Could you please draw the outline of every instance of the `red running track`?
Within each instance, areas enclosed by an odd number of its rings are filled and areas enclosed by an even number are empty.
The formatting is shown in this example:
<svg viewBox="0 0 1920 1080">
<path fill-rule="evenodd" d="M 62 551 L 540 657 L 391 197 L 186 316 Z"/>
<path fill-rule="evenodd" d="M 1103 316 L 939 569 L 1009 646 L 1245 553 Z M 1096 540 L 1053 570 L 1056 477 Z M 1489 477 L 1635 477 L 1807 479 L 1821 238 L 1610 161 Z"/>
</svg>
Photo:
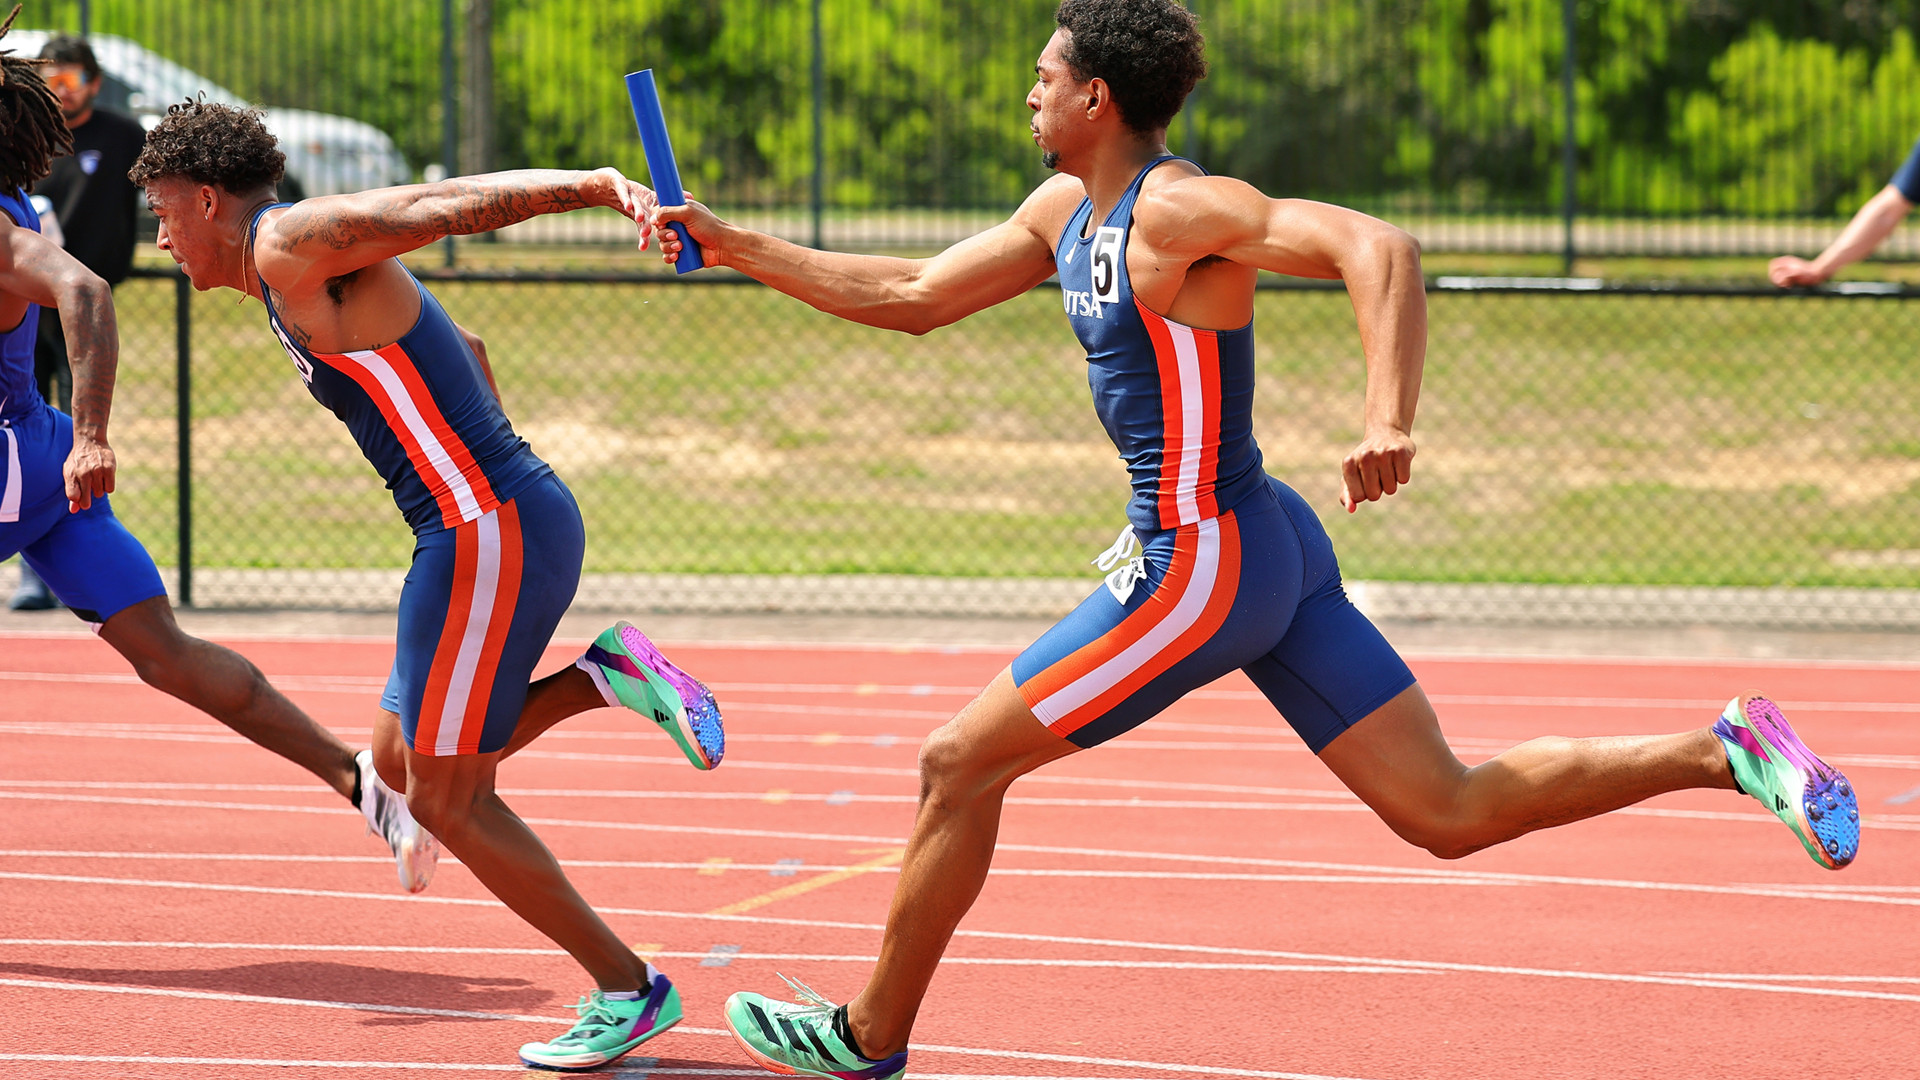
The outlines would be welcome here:
<svg viewBox="0 0 1920 1080">
<path fill-rule="evenodd" d="M 1822 871 L 1756 803 L 1722 792 L 1681 793 L 1451 863 L 1406 846 L 1344 792 L 1238 676 L 1193 696 L 1137 732 L 1016 784 L 993 877 L 957 939 L 916 1028 L 913 1077 L 1355 1077 L 1882 1077 L 1920 1074 L 1920 757 L 1911 716 L 1920 705 L 1920 667 L 1426 659 L 1414 663 L 1458 750 L 1471 762 L 1525 737 L 1677 730 L 1706 723 L 1725 700 L 1752 685 L 1780 699 L 1810 744 L 1853 776 L 1864 810 L 1863 855 L 1848 872 Z M 188 708 L 139 685 L 106 646 L 82 636 L 0 637 L 0 1076 L 213 1078 L 518 1074 L 516 1046 L 563 1030 L 586 979 L 450 863 L 422 897 L 402 896 L 383 850 L 336 795 Z M 857 990 L 871 962 L 913 807 L 916 743 L 1010 658 L 1000 651 L 685 644 L 671 652 L 714 685 L 730 720 L 730 754 L 715 774 L 691 771 L 658 733 L 610 710 L 573 719 L 502 769 L 502 789 L 567 864 L 584 893 L 682 986 L 689 1016 L 617 1075 L 757 1076 L 720 1026 L 720 1002 L 736 988 L 775 993 L 781 970 L 840 1000 Z M 321 722 L 363 743 L 392 647 L 373 641 L 236 642 Z"/>
</svg>

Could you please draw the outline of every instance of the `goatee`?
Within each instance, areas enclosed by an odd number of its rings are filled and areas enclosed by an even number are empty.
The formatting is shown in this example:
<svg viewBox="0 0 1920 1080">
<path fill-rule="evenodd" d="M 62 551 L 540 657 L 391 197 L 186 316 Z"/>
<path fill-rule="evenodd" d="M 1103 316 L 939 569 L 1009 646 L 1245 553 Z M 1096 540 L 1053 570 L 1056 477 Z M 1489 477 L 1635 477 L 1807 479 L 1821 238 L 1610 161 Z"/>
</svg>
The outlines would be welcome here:
<svg viewBox="0 0 1920 1080">
<path fill-rule="evenodd" d="M 1059 152 L 1049 150 L 1042 153 L 1042 163 L 1045 168 L 1049 170 L 1057 170 L 1060 158 Z"/>
</svg>

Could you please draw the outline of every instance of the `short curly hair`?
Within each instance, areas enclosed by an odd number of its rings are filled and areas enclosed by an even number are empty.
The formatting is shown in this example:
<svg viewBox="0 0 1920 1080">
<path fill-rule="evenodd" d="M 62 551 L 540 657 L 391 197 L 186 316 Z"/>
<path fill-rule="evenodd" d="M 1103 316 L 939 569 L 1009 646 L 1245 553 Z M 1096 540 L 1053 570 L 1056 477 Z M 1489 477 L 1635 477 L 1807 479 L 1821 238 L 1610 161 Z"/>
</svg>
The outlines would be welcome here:
<svg viewBox="0 0 1920 1080">
<path fill-rule="evenodd" d="M 231 194 L 244 194 L 276 186 L 284 176 L 285 156 L 262 121 L 259 110 L 197 100 L 191 100 L 170 106 L 166 117 L 147 135 L 145 146 L 128 175 L 136 185 L 144 187 L 154 179 L 181 175 L 198 183 L 216 185 Z"/>
<path fill-rule="evenodd" d="M 1193 15 L 1175 0 L 1062 0 L 1055 14 L 1056 24 L 1071 35 L 1063 57 L 1077 79 L 1088 81 L 1099 77 L 1110 86 L 1123 123 L 1137 134 L 1150 135 L 1167 127 L 1199 80 L 1205 76 L 1204 41 Z"/>
<path fill-rule="evenodd" d="M 72 152 L 71 133 L 64 123 L 59 102 L 42 77 L 40 61 L 16 56 L 9 50 L 0 50 L 0 185 L 7 193 L 30 187 L 48 174 L 53 159 Z M 0 38 L 7 33 L 21 8 L 16 5 L 0 27 Z"/>
</svg>

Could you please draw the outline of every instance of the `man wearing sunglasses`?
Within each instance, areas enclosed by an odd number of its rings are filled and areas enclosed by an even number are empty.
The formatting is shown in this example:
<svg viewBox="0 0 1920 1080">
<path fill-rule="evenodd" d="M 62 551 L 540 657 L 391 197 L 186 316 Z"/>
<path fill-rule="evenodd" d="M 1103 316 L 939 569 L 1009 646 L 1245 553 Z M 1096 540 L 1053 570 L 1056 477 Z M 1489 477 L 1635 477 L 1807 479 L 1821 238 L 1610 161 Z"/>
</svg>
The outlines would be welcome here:
<svg viewBox="0 0 1920 1080">
<path fill-rule="evenodd" d="M 40 52 L 42 76 L 59 101 L 62 117 L 73 138 L 73 153 L 53 161 L 50 174 L 35 186 L 33 193 L 48 200 L 69 254 L 110 285 L 117 285 L 131 270 L 139 193 L 126 174 L 144 146 L 144 130 L 135 119 L 95 105 L 103 83 L 100 67 L 90 46 L 82 39 L 61 34 L 49 40 Z M 36 381 L 49 401 L 62 410 L 71 410 L 71 377 L 66 343 L 59 318 L 42 319 L 35 349 Z M 58 606 L 45 584 L 22 562 L 20 585 L 9 606 L 15 610 L 39 610 Z"/>
</svg>

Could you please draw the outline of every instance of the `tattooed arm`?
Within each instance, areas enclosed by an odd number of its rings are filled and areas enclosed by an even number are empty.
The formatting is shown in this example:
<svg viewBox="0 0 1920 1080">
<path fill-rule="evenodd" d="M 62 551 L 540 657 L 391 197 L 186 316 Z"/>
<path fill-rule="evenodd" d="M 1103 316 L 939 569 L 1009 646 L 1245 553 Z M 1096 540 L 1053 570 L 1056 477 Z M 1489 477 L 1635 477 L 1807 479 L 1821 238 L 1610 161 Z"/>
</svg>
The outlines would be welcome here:
<svg viewBox="0 0 1920 1080">
<path fill-rule="evenodd" d="M 116 462 L 107 441 L 108 421 L 117 368 L 117 331 L 110 287 L 73 257 L 33 230 L 21 228 L 0 214 L 0 291 L 49 308 L 57 308 L 68 346 L 73 378 L 73 447 L 65 466 L 66 491 L 72 512 L 89 507 L 93 499 L 114 491 Z"/>
<path fill-rule="evenodd" d="M 448 236 L 488 232 L 538 216 L 594 206 L 612 207 L 637 222 L 640 248 L 646 248 L 651 231 L 649 217 L 656 204 L 653 191 L 608 167 L 594 171 L 522 170 L 455 178 L 435 183 L 375 189 L 352 194 L 309 199 L 293 205 L 263 230 L 256 252 L 261 271 L 280 288 L 307 288 L 433 243 Z"/>
</svg>

